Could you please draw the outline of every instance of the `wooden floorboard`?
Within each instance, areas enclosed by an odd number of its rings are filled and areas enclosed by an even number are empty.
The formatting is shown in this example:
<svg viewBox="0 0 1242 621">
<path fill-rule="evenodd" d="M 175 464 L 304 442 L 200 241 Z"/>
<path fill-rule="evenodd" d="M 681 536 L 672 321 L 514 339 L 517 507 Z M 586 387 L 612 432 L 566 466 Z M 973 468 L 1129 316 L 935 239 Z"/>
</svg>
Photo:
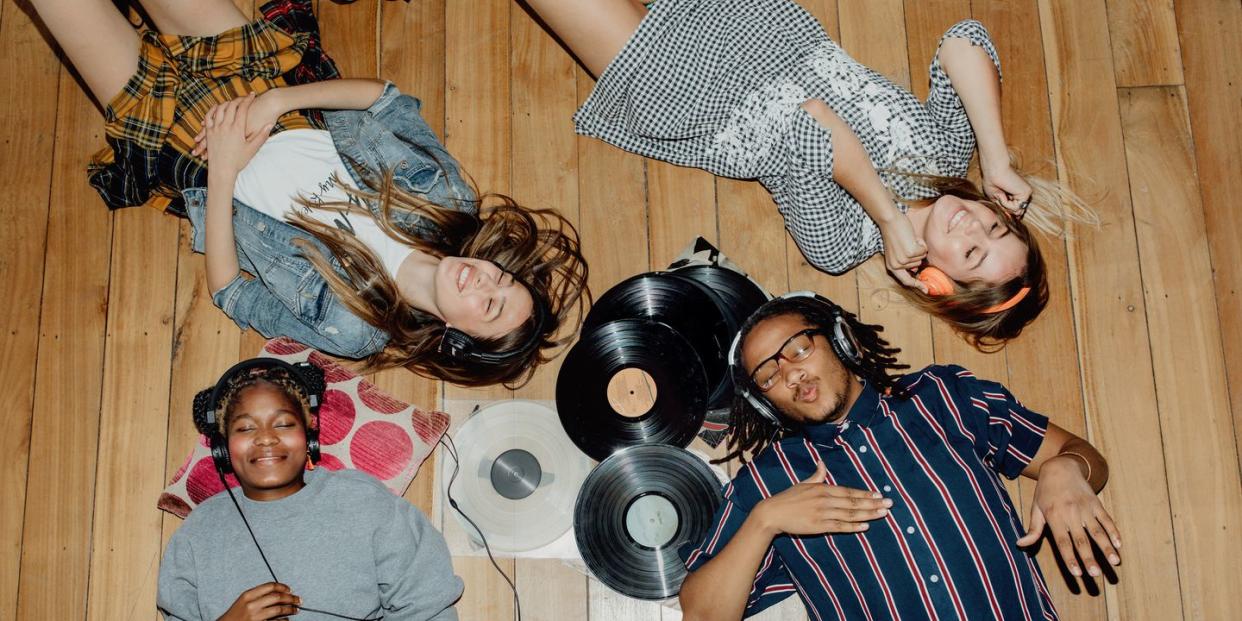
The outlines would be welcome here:
<svg viewBox="0 0 1242 621">
<path fill-rule="evenodd" d="M 800 0 L 851 55 L 921 95 L 926 92 L 928 63 L 944 28 L 967 16 L 983 20 L 998 46 L 1005 76 L 1002 113 L 1008 139 L 1026 171 L 1063 182 L 1087 198 L 1104 219 L 1099 230 L 1078 228 L 1070 242 L 1043 237 L 1052 301 L 1042 317 L 1001 354 L 981 354 L 897 296 L 879 258 L 844 276 L 826 276 L 805 263 L 763 187 L 644 159 L 574 134 L 570 117 L 594 83 L 520 5 L 506 0 L 359 1 L 346 5 L 317 0 L 325 45 L 347 76 L 384 77 L 422 100 L 424 117 L 483 190 L 508 193 L 524 204 L 557 209 L 579 227 L 596 296 L 627 276 L 664 266 L 696 234 L 714 242 L 772 293 L 810 287 L 880 324 L 911 365 L 955 362 L 1006 383 L 1026 404 L 1098 445 L 1114 470 L 1104 498 L 1126 538 L 1117 579 L 1081 582 L 1066 575 L 1047 544 L 1038 556 L 1058 608 L 1065 619 L 1222 619 L 1242 617 L 1237 599 L 1220 581 L 1238 574 L 1242 548 L 1232 537 L 1242 513 L 1242 424 L 1242 216 L 1235 206 L 1242 183 L 1242 7 L 1236 0 L 1081 0 Z M 24 88 L 0 94 L 7 133 L 0 144 L 6 223 L 0 253 L 6 306 L 3 372 L 12 380 L 1 410 L 7 432 L 0 441 L 0 619 L 154 619 L 155 577 L 163 545 L 181 522 L 154 509 L 159 492 L 195 440 L 188 414 L 190 397 L 235 360 L 255 355 L 266 339 L 238 329 L 212 305 L 205 289 L 202 257 L 188 251 L 186 224 L 136 208 L 112 216 L 85 181 L 84 165 L 102 143 L 100 114 L 23 11 L 10 0 L 0 5 L 0 49 L 11 62 L 0 73 Z M 676 621 L 678 612 L 620 596 L 559 560 L 500 560 L 519 585 L 525 619 Z M 434 479 L 438 451 L 404 495 L 444 528 L 467 588 L 458 610 L 463 619 L 508 619 L 514 613 L 509 588 L 483 555 L 464 553 L 465 535 L 445 509 Z M 376 385 L 424 409 L 446 409 L 458 425 L 478 402 L 508 398 L 553 399 L 558 360 L 522 389 L 462 389 L 395 370 L 375 375 Z M 807 618 L 793 597 L 764 621 Z M 1011 488 L 1025 517 L 1033 486 L 1028 480 Z"/>
</svg>

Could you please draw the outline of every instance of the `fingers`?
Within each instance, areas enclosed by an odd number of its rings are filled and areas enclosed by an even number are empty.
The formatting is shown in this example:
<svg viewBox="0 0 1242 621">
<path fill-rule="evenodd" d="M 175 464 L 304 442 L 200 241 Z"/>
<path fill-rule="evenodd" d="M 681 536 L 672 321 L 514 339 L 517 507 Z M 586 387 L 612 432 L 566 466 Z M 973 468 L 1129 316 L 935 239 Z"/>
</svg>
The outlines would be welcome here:
<svg viewBox="0 0 1242 621">
<path fill-rule="evenodd" d="M 1108 534 L 1115 549 L 1119 549 L 1122 543 L 1119 531 L 1112 520 L 1111 516 L 1101 505 L 1097 509 L 1095 515 L 1096 518 Z"/>
<path fill-rule="evenodd" d="M 1076 550 L 1082 565 L 1086 567 L 1087 572 L 1090 576 L 1097 577 L 1101 575 L 1101 570 L 1098 562 L 1096 561 L 1090 538 L 1085 527 L 1081 525 L 1071 529 L 1070 534 L 1070 538 Z"/>
<path fill-rule="evenodd" d="M 805 483 L 823 483 L 826 479 L 826 471 L 823 462 L 816 462 L 816 471 L 806 479 L 801 482 Z"/>
<path fill-rule="evenodd" d="M 1062 559 L 1066 564 L 1071 574 L 1077 577 L 1082 577 L 1082 571 L 1076 555 L 1074 551 L 1073 542 L 1068 531 L 1053 531 L 1053 537 L 1055 544 Z"/>
<path fill-rule="evenodd" d="M 832 485 L 825 488 L 827 495 L 844 498 L 871 499 L 882 499 L 881 493 L 854 488 Z"/>
<path fill-rule="evenodd" d="M 1086 529 L 1091 539 L 1100 550 L 1111 565 L 1115 566 L 1120 564 L 1120 559 L 1119 555 L 1112 544 L 1107 534 L 1097 519 L 1089 519 L 1087 524 Z"/>
<path fill-rule="evenodd" d="M 276 582 L 270 582 L 261 584 L 246 591 L 241 596 L 248 601 L 252 601 L 272 593 L 288 593 L 292 591 L 287 585 Z"/>
<path fill-rule="evenodd" d="M 918 289 L 925 294 L 929 292 L 926 284 L 920 281 L 908 271 L 904 269 L 889 270 L 902 286 Z"/>
<path fill-rule="evenodd" d="M 1015 542 L 1019 547 L 1026 547 L 1035 544 L 1041 537 L 1046 524 L 1043 513 L 1037 506 L 1032 508 L 1031 516 L 1026 533 Z"/>
</svg>

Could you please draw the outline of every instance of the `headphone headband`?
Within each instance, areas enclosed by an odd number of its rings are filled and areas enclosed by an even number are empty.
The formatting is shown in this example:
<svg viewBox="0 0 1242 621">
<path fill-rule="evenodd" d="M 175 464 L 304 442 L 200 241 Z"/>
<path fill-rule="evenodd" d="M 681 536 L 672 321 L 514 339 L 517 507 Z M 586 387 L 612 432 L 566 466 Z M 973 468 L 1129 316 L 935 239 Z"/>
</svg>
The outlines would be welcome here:
<svg viewBox="0 0 1242 621">
<path fill-rule="evenodd" d="M 318 413 L 326 387 L 323 369 L 306 362 L 292 364 L 276 358 L 253 358 L 235 364 L 224 372 L 213 387 L 198 392 L 193 399 L 192 410 L 193 419 L 196 429 L 209 440 L 214 464 L 221 474 L 229 474 L 232 469 L 226 440 L 220 430 L 220 421 L 225 405 L 221 401 L 234 377 L 246 374 L 254 375 L 256 371 L 284 370 L 297 385 L 309 407 L 308 415 L 312 420 L 306 420 L 306 431 L 308 459 L 313 463 L 319 461 Z"/>
</svg>

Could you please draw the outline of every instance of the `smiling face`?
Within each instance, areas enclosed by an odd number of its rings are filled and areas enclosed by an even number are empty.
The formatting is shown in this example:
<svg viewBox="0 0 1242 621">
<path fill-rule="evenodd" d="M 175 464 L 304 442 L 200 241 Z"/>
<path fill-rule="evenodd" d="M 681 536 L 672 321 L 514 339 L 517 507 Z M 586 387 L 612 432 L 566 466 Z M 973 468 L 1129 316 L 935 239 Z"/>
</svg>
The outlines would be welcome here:
<svg viewBox="0 0 1242 621">
<path fill-rule="evenodd" d="M 813 337 L 813 351 L 804 359 L 796 362 L 781 357 L 774 384 L 763 395 L 789 419 L 802 424 L 814 424 L 835 421 L 846 415 L 861 391 L 861 383 L 844 366 L 833 351 L 825 336 L 816 333 Z M 796 314 L 784 314 L 764 319 L 753 327 L 742 344 L 741 361 L 747 374 L 752 374 L 759 365 L 782 349 L 792 336 L 812 327 L 804 318 Z"/>
<path fill-rule="evenodd" d="M 493 262 L 476 259 L 457 257 L 445 257 L 438 264 L 435 275 L 436 304 L 439 314 L 448 325 L 479 338 L 497 338 L 513 332 L 531 317 L 534 303 L 529 290 Z"/>
<path fill-rule="evenodd" d="M 1000 215 L 981 203 L 945 194 L 928 208 L 922 229 L 915 231 L 926 243 L 928 264 L 938 268 L 951 278 L 960 282 L 981 281 L 990 285 L 1001 284 L 1021 275 L 1024 271 L 1028 246 L 1010 230 Z"/>
<path fill-rule="evenodd" d="M 227 415 L 225 430 L 233 470 L 246 496 L 253 500 L 273 500 L 287 497 L 303 487 L 302 473 L 307 459 L 306 432 L 299 404 L 293 401 L 277 386 L 264 380 L 241 391 Z"/>
</svg>

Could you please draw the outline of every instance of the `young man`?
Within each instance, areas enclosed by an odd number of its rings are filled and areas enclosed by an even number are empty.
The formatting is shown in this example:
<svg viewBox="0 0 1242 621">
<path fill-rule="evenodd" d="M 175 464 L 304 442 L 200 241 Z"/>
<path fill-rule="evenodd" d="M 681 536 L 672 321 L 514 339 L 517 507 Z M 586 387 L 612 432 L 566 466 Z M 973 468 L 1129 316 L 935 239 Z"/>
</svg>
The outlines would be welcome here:
<svg viewBox="0 0 1242 621">
<path fill-rule="evenodd" d="M 757 453 L 728 486 L 714 526 L 697 549 L 682 551 L 690 572 L 679 595 L 686 620 L 738 619 L 758 612 L 797 591 L 814 620 L 960 618 L 1051 619 L 1057 617 L 1035 559 L 1018 548 L 1035 544 L 1047 526 L 1072 574 L 1101 575 L 1091 544 L 1097 545 L 1111 565 L 1120 564 L 1118 532 L 1096 495 L 1109 475 L 1106 462 L 1090 444 L 1023 407 L 1002 385 L 980 379 L 958 366 L 932 366 L 896 379 L 890 372 L 903 367 L 877 331 L 825 299 L 809 294 L 792 294 L 762 306 L 743 326 L 730 357 L 738 392 L 730 441 L 732 456 Z M 1013 478 L 1020 474 L 1039 480 L 1026 533 L 999 476 Z"/>
<path fill-rule="evenodd" d="M 200 504 L 171 538 L 160 567 L 157 604 L 167 620 L 257 621 L 283 618 L 428 621 L 456 621 L 454 606 L 463 589 L 462 580 L 454 574 L 446 542 L 419 510 L 367 474 L 353 470 L 332 471 L 322 468 L 303 471 L 319 450 L 313 406 L 322 400 L 322 377 L 307 380 L 305 372 L 275 359 L 252 359 L 230 369 L 205 399 L 196 398 L 196 426 L 211 439 L 218 469 L 235 474 L 243 493 L 233 501 L 223 492 Z"/>
</svg>

